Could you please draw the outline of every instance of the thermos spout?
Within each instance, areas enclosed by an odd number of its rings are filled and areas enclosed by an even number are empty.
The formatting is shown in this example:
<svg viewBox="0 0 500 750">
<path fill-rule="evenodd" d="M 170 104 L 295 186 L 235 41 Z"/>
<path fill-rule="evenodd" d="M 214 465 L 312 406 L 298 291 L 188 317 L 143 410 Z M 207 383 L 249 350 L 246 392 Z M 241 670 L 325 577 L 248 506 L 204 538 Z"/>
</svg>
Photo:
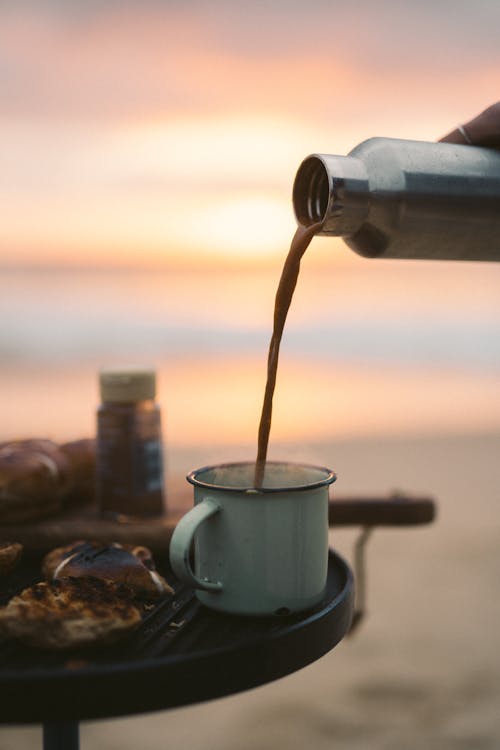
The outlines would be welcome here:
<svg viewBox="0 0 500 750">
<path fill-rule="evenodd" d="M 304 226 L 325 221 L 330 200 L 330 193 L 329 176 L 320 156 L 312 155 L 305 159 L 300 166 L 296 175 L 293 188 L 293 203 L 297 221 Z"/>
<path fill-rule="evenodd" d="M 359 229 L 368 214 L 369 196 L 369 182 L 366 168 L 361 160 L 353 156 L 340 156 L 313 154 L 304 160 L 297 173 L 293 189 L 293 203 L 298 222 L 306 226 L 319 222 L 323 223 L 319 234 L 343 236 L 352 234 Z"/>
</svg>

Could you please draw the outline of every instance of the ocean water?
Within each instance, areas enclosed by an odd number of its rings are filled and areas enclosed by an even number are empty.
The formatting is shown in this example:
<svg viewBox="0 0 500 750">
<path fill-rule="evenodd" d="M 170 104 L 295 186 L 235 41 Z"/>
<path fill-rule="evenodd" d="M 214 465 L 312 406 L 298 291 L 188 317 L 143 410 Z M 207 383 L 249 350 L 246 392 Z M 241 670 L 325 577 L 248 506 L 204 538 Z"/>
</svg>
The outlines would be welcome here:
<svg viewBox="0 0 500 750">
<path fill-rule="evenodd" d="M 97 397 L 97 369 L 121 363 L 149 363 L 158 368 L 159 400 L 168 412 L 174 442 L 228 443 L 251 442 L 256 431 L 263 389 L 274 298 L 280 267 L 263 270 L 147 271 L 93 270 L 7 270 L 0 275 L 0 404 L 3 436 L 40 433 L 63 437 L 91 432 Z M 317 268 L 304 263 L 283 339 L 276 394 L 272 439 L 295 441 L 357 435 L 444 433 L 496 430 L 500 424 L 500 267 L 493 264 L 477 264 L 370 261 L 358 260 L 346 267 Z"/>
</svg>

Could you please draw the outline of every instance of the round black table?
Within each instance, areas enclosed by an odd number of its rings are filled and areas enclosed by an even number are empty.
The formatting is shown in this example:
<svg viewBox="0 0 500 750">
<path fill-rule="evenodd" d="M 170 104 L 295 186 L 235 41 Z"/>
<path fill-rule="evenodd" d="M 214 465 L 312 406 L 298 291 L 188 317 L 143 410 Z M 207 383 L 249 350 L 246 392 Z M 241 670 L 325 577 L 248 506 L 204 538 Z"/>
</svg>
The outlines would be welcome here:
<svg viewBox="0 0 500 750">
<path fill-rule="evenodd" d="M 128 715 L 176 707 L 232 694 L 278 679 L 311 663 L 333 648 L 349 630 L 354 606 L 354 584 L 350 568 L 340 556 L 330 550 L 327 588 L 324 600 L 313 609 L 301 614 L 283 617 L 257 618 L 225 615 L 208 609 L 197 601 L 193 590 L 174 582 L 168 570 L 160 570 L 175 586 L 175 595 L 154 606 L 146 615 L 140 629 L 126 640 L 111 648 L 58 653 L 29 649 L 11 641 L 0 645 L 0 723 L 44 723 L 44 749 L 78 748 L 78 721 L 83 720 Z M 37 564 L 26 562 L 11 579 L 8 591 L 3 592 L 3 599 L 39 579 Z"/>
</svg>

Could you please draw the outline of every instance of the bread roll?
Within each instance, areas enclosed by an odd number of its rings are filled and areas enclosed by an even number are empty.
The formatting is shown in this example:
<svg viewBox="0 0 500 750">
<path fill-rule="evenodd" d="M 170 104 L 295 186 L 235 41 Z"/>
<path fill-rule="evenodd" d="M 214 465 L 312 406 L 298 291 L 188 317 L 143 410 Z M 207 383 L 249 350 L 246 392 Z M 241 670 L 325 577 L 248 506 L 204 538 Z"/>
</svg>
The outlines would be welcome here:
<svg viewBox="0 0 500 750">
<path fill-rule="evenodd" d="M 60 449 L 67 459 L 69 464 L 69 472 L 71 483 L 68 494 L 71 500 L 82 501 L 91 500 L 95 494 L 95 439 L 80 439 L 61 444 Z"/>
<path fill-rule="evenodd" d="M 122 583 L 130 587 L 137 597 L 147 599 L 155 599 L 173 592 L 172 588 L 156 570 L 151 553 L 146 547 L 114 543 L 105 545 L 95 542 L 80 541 L 53 550 L 46 555 L 42 563 L 42 572 L 46 580 L 52 581 L 68 577 L 80 578 L 89 576 Z"/>
<path fill-rule="evenodd" d="M 0 523 L 16 523 L 34 520 L 50 515 L 61 509 L 63 498 L 70 488 L 69 461 L 57 445 L 50 440 L 40 439 L 14 441 L 0 444 Z"/>
</svg>

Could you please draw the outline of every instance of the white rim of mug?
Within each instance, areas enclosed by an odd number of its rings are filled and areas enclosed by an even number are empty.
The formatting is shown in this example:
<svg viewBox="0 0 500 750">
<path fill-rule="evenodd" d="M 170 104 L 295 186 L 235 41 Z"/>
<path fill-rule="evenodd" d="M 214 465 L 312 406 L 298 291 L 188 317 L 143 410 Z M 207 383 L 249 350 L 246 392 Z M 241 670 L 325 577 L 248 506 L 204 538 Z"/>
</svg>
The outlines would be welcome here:
<svg viewBox="0 0 500 750">
<path fill-rule="evenodd" d="M 324 472 L 325 476 L 321 479 L 306 484 L 280 487 L 240 487 L 225 485 L 215 484 L 203 481 L 197 478 L 200 474 L 211 470 L 237 467 L 254 466 L 256 462 L 248 461 L 241 462 L 231 462 L 206 466 L 193 470 L 187 474 L 186 478 L 188 482 L 195 486 L 202 487 L 206 489 L 227 491 L 230 492 L 238 492 L 244 494 L 266 494 L 284 492 L 294 492 L 318 488 L 327 485 L 331 484 L 336 481 L 337 477 L 336 473 L 326 467 L 309 464 L 298 463 L 283 461 L 266 461 L 266 465 L 277 466 L 288 466 L 297 467 Z"/>
</svg>

